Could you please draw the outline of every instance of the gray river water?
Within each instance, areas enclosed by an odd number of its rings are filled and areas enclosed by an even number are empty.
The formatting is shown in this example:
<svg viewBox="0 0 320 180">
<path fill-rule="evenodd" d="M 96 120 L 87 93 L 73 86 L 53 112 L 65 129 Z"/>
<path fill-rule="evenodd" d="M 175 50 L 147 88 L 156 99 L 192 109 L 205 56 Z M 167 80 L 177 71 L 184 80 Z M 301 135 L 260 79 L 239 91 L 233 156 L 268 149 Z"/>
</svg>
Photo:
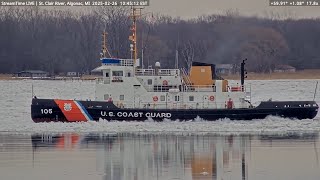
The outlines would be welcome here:
<svg viewBox="0 0 320 180">
<path fill-rule="evenodd" d="M 216 135 L 195 135 L 137 134 L 124 133 L 114 134 L 98 134 L 90 133 L 86 134 L 68 133 L 46 135 L 42 134 L 25 135 L 21 134 L 0 134 L 0 179 L 15 179 L 36 180 L 40 179 L 57 180 L 73 179 L 82 180 L 160 180 L 229 180 L 233 179 L 246 180 L 250 179 L 265 180 L 275 179 L 284 180 L 318 180 L 320 176 L 319 157 L 320 150 L 319 133 L 289 133 L 285 135 L 226 135 L 222 136 Z"/>
<path fill-rule="evenodd" d="M 163 179 L 185 180 L 190 179 L 197 180 L 216 179 L 220 180 L 243 179 L 257 179 L 261 180 L 274 179 L 305 179 L 316 180 L 320 179 L 319 157 L 320 149 L 319 137 L 320 127 L 320 114 L 314 120 L 293 120 L 274 117 L 268 117 L 264 120 L 242 121 L 231 121 L 227 119 L 211 122 L 199 120 L 180 122 L 155 122 L 151 121 L 141 122 L 109 122 L 105 121 L 81 123 L 33 123 L 30 116 L 30 108 L 32 93 L 32 85 L 35 94 L 40 98 L 83 99 L 94 99 L 94 82 L 86 81 L 42 81 L 22 80 L 20 81 L 0 81 L 0 179 L 5 180 L 70 179 L 136 180 Z M 246 81 L 252 88 L 252 102 L 256 105 L 263 100 L 313 100 L 316 80 L 277 80 L 275 81 Z M 320 103 L 320 91 L 318 90 L 315 100 Z"/>
</svg>

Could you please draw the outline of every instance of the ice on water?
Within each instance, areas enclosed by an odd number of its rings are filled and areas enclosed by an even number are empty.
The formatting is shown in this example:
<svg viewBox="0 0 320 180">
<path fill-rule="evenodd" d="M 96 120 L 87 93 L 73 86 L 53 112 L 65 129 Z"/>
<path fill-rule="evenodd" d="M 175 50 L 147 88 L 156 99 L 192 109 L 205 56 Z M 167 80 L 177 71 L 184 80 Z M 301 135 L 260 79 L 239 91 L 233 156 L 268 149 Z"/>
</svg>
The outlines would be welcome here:
<svg viewBox="0 0 320 180">
<path fill-rule="evenodd" d="M 313 120 L 293 120 L 274 117 L 268 117 L 264 120 L 242 121 L 232 121 L 225 119 L 213 122 L 207 122 L 199 118 L 182 122 L 173 121 L 155 122 L 151 120 L 144 122 L 123 122 L 115 121 L 109 122 L 105 121 L 81 123 L 43 123 L 35 124 L 31 119 L 30 108 L 32 93 L 32 84 L 35 94 L 40 98 L 82 99 L 80 100 L 94 99 L 94 81 L 44 81 L 21 80 L 17 81 L 0 81 L 0 120 L 1 124 L 0 128 L 0 132 L 38 133 L 57 132 L 76 132 L 80 133 L 95 132 L 115 133 L 121 132 L 158 133 L 202 133 L 225 134 L 239 134 L 244 133 L 248 134 L 283 133 L 295 131 L 303 132 L 310 131 L 320 131 L 320 114 Z M 252 91 L 252 101 L 254 105 L 258 105 L 260 101 L 272 98 L 274 100 L 313 100 L 316 82 L 316 80 L 269 80 L 267 81 L 246 81 L 251 85 Z M 318 89 L 316 100 L 320 103 L 320 90 Z"/>
</svg>

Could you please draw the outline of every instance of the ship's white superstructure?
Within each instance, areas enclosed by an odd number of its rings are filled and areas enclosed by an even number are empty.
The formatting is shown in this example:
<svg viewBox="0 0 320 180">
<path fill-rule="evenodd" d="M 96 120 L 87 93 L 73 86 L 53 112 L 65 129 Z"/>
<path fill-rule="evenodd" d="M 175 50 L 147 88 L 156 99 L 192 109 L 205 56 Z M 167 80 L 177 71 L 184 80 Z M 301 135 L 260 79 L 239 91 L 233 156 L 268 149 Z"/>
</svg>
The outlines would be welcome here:
<svg viewBox="0 0 320 180">
<path fill-rule="evenodd" d="M 102 66 L 96 69 L 96 71 L 102 71 L 102 78 L 97 79 L 96 84 L 96 101 L 111 101 L 120 108 L 139 108 L 168 109 L 214 109 L 237 108 L 246 108 L 250 106 L 248 102 L 249 95 L 246 88 L 237 84 L 230 85 L 224 80 L 214 80 L 213 85 L 194 85 L 190 79 L 190 75 L 183 69 L 161 69 L 160 63 L 157 62 L 155 68 L 144 69 L 137 67 L 138 63 L 131 59 L 102 58 Z M 205 73 L 205 67 L 201 68 L 198 73 L 200 78 L 207 78 L 204 74 L 202 77 L 201 73 Z M 228 106 L 230 100 L 232 103 L 232 107 Z"/>
</svg>

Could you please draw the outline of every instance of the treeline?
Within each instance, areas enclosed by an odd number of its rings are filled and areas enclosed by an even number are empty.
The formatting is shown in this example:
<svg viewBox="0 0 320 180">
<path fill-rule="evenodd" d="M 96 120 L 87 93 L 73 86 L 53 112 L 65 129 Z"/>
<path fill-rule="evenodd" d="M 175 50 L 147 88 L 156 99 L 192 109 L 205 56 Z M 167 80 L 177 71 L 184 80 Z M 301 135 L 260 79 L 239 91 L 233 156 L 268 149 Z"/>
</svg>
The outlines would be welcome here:
<svg viewBox="0 0 320 180">
<path fill-rule="evenodd" d="M 138 23 L 138 36 L 139 58 L 143 48 L 144 54 L 144 66 L 153 65 L 157 61 L 161 62 L 162 67 L 174 67 L 176 55 L 179 57 L 179 66 L 188 67 L 192 61 L 196 61 L 220 64 L 239 64 L 242 59 L 248 58 L 247 68 L 251 71 L 260 72 L 271 72 L 277 64 L 288 64 L 298 69 L 313 68 L 320 68 L 320 19 L 301 19 L 297 20 L 288 18 L 281 20 L 274 18 L 243 17 L 235 12 L 228 12 L 224 15 L 209 15 L 187 20 L 160 15 L 149 14 L 141 18 Z M 130 58 L 130 43 L 128 37 L 130 33 L 130 27 L 132 23 L 129 17 L 131 8 L 121 7 L 98 7 L 88 9 L 85 13 L 57 10 L 46 10 L 35 7 L 27 8 L 0 7 L 0 73 L 10 73 L 30 69 L 43 70 L 54 73 L 70 71 L 89 72 L 99 65 L 99 59 L 101 51 L 102 35 L 103 30 L 108 31 L 108 45 L 113 57 Z"/>
</svg>

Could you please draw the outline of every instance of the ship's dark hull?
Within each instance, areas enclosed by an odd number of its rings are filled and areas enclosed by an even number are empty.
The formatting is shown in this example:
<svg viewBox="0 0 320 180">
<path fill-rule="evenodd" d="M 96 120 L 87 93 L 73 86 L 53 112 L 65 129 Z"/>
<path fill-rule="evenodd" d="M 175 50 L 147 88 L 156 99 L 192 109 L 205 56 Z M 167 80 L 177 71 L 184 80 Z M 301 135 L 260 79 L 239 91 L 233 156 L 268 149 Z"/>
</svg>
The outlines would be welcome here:
<svg viewBox="0 0 320 180">
<path fill-rule="evenodd" d="M 258 106 L 254 108 L 238 109 L 132 109 L 118 108 L 111 102 L 89 101 L 62 100 L 52 99 L 33 99 L 31 107 L 31 117 L 34 122 L 75 122 L 98 121 L 98 119 L 128 121 L 143 121 L 148 119 L 152 119 L 156 121 L 162 121 L 166 119 L 173 120 L 192 120 L 196 118 L 200 118 L 208 121 L 212 121 L 225 118 L 233 120 L 242 120 L 263 119 L 270 115 L 294 119 L 312 119 L 317 115 L 318 109 L 318 105 L 313 101 L 273 101 L 263 102 Z"/>
</svg>

